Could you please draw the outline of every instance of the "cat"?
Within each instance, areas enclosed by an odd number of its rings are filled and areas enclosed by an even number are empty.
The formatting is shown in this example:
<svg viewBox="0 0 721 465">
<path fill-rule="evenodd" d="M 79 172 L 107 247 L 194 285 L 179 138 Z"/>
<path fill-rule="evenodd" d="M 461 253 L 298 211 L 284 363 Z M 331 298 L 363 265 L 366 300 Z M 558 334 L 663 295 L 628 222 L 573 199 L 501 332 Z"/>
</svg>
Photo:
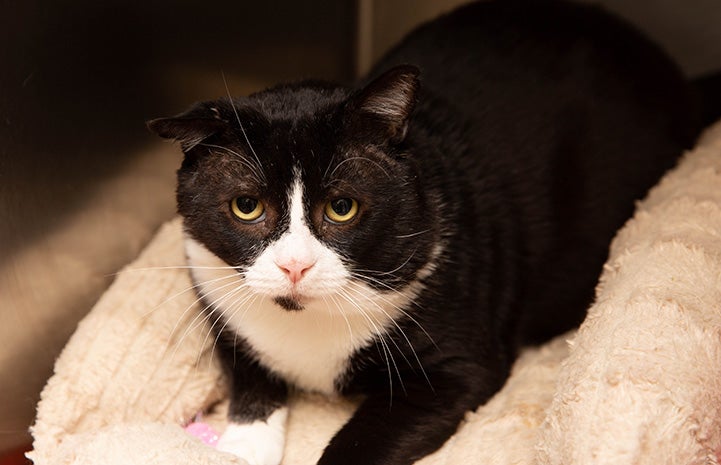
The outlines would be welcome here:
<svg viewBox="0 0 721 465">
<path fill-rule="evenodd" d="M 614 233 L 633 212 L 634 203 L 670 168 L 698 131 L 686 81 L 662 51 L 620 20 L 595 7 L 553 2 L 497 1 L 470 4 L 419 27 L 394 48 L 358 84 L 348 87 L 316 80 L 282 84 L 249 96 L 198 103 L 179 116 L 149 121 L 149 128 L 160 136 L 179 141 L 185 157 L 178 172 L 177 200 L 186 235 L 186 251 L 192 275 L 211 319 L 230 385 L 229 424 L 218 445 L 253 464 L 276 465 L 282 460 L 289 389 L 299 389 L 333 395 L 363 395 L 358 409 L 324 449 L 318 464 L 406 465 L 435 451 L 454 433 L 465 413 L 484 403 L 504 385 L 519 346 L 546 340 L 581 323 Z"/>
</svg>

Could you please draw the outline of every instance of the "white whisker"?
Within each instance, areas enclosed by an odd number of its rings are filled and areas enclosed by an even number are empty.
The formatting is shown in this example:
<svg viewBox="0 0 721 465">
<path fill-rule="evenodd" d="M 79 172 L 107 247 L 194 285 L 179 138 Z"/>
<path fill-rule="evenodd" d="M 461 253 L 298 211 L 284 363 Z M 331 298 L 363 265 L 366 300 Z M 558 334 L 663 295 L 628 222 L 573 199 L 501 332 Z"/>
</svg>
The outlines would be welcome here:
<svg viewBox="0 0 721 465">
<path fill-rule="evenodd" d="M 254 164 L 249 162 L 244 156 L 226 147 L 221 146 L 212 144 L 201 143 L 200 145 L 205 147 L 218 149 L 226 151 L 238 157 L 238 161 L 246 167 L 251 171 L 253 176 L 260 184 L 264 184 L 265 182 L 263 174 Z"/>
<path fill-rule="evenodd" d="M 225 304 L 226 302 L 245 290 L 245 286 L 241 286 L 223 295 L 222 297 L 205 307 L 204 312 L 209 315 L 203 321 L 207 321 L 210 316 L 214 311 L 207 311 L 212 307 L 218 314 L 208 330 L 204 339 L 200 347 L 205 347 L 211 333 L 213 333 L 215 328 L 219 321 L 223 320 L 223 325 L 219 331 L 215 334 L 221 334 L 229 320 L 225 316 L 226 311 Z M 201 353 L 199 353 L 196 363 L 199 363 Z M 211 349 L 214 350 L 217 336 Z M 233 304 L 229 306 L 232 308 Z"/>
<path fill-rule="evenodd" d="M 173 300 L 186 293 L 187 292 L 196 290 L 202 286 L 224 280 L 237 277 L 237 274 L 229 274 L 221 277 L 194 284 L 172 295 L 161 302 L 142 315 L 142 318 L 147 318 L 154 312 L 161 308 Z M 181 315 L 181 320 L 185 314 L 199 299 L 197 299 L 187 307 Z"/>
<path fill-rule="evenodd" d="M 241 121 L 228 87 L 227 82 L 225 75 L 221 72 L 226 92 L 230 103 L 242 133 L 248 146 L 249 146 L 257 164 L 261 174 L 261 178 L 265 181 L 265 178 L 262 167 L 262 164 L 253 147 L 250 142 L 246 132 Z"/>
<path fill-rule="evenodd" d="M 356 156 L 347 158 L 339 163 L 333 170 L 327 178 L 333 178 L 334 175 L 339 168 L 346 163 L 355 160 L 359 160 L 366 161 L 373 164 L 385 174 L 389 179 L 393 179 L 389 173 L 377 162 L 367 157 Z"/>
<path fill-rule="evenodd" d="M 414 237 L 433 231 L 430 229 L 425 229 L 427 230 L 418 231 L 416 232 L 403 235 L 396 235 L 395 237 L 399 239 L 402 239 Z"/>
<path fill-rule="evenodd" d="M 394 269 L 389 271 L 379 271 L 375 270 L 357 269 L 353 272 L 360 273 L 369 273 L 373 274 L 377 276 L 390 276 L 396 278 L 399 276 L 394 276 L 394 274 L 408 264 L 418 250 L 416 247 L 402 264 L 398 266 Z M 363 274 L 358 276 L 364 276 Z"/>
<path fill-rule="evenodd" d="M 243 283 L 234 281 L 215 288 L 214 291 L 218 291 L 234 285 L 232 289 L 209 303 L 203 308 L 199 310 L 194 318 L 187 325 L 183 333 L 179 339 L 175 344 L 175 349 L 171 358 L 174 358 L 175 354 L 185 339 L 190 333 L 198 328 L 209 320 L 212 314 L 209 309 L 220 304 L 230 295 L 243 289 Z M 187 308 L 183 315 L 196 304 L 209 294 L 199 293 L 199 297 L 191 304 Z M 169 345 L 172 340 L 172 336 L 180 323 L 180 319 L 178 319 L 168 340 L 168 346 L 166 346 L 166 352 L 169 347 Z"/>
<path fill-rule="evenodd" d="M 356 291 L 361 297 L 373 305 L 385 315 L 391 321 L 405 341 L 410 349 L 423 375 L 431 389 L 434 390 L 434 389 L 418 355 L 410 340 L 405 332 L 395 319 L 391 317 L 383 307 L 373 300 Z M 398 310 L 406 314 L 402 309 L 384 298 L 384 301 Z M 406 362 L 410 364 L 406 358 Z M 422 327 L 420 328 L 425 332 Z M 402 350 L 400 354 L 403 354 Z"/>
<path fill-rule="evenodd" d="M 334 295 L 330 294 L 328 296 L 336 307 L 338 311 L 342 317 L 345 321 L 348 330 L 349 336 L 349 340 L 353 342 L 353 333 L 351 324 L 347 317 L 343 311 L 338 301 L 336 300 Z M 329 309 L 329 313 L 332 319 L 333 313 Z M 322 300 L 326 301 L 325 295 Z"/>
<path fill-rule="evenodd" d="M 249 293 L 229 305 L 228 308 L 221 313 L 221 318 L 225 319 L 223 326 L 216 332 L 216 336 L 212 346 L 212 352 L 209 360 L 209 364 L 212 362 L 218 340 L 230 322 L 235 319 L 235 317 L 240 310 L 244 310 L 244 314 L 252 307 L 253 303 L 257 298 L 257 294 Z M 234 345 L 237 345 L 237 332 L 234 332 Z M 231 315 L 226 316 L 227 310 L 232 310 Z M 251 303 L 244 309 L 244 307 L 249 302 Z"/>
<path fill-rule="evenodd" d="M 374 305 L 388 320 L 392 322 L 401 333 L 403 331 L 396 322 L 394 318 L 377 303 L 369 297 L 362 294 L 363 288 L 357 289 L 349 288 L 344 290 L 349 296 L 356 295 L 366 301 Z M 394 339 L 389 334 L 386 328 L 385 332 L 390 338 L 396 348 L 401 355 L 408 366 L 412 366 L 412 365 Z M 356 302 L 355 306 L 360 311 L 372 316 L 373 313 L 367 311 Z M 413 347 L 409 344 L 412 351 Z M 388 304 L 393 305 L 389 301 Z"/>
<path fill-rule="evenodd" d="M 339 290 L 338 294 L 356 308 L 361 316 L 374 328 L 375 333 L 378 337 L 381 344 L 386 355 L 385 359 L 388 368 L 390 397 L 392 403 L 393 389 L 391 362 L 398 377 L 402 389 L 405 393 L 406 391 L 400 371 L 389 346 L 385 338 L 388 330 L 379 328 L 378 326 L 367 312 L 349 295 L 343 290 Z M 402 350 L 401 352 L 397 345 L 395 346 L 403 356 Z M 390 338 L 393 343 L 395 344 L 394 339 Z"/>
<path fill-rule="evenodd" d="M 393 307 L 417 326 L 434 346 L 437 350 L 441 351 L 439 347 L 431 336 L 414 316 L 410 312 L 395 304 L 382 295 L 377 296 L 385 302 Z M 387 284 L 374 278 L 368 277 L 366 276 L 365 278 L 373 282 L 402 297 L 404 297 L 403 293 Z M 359 286 L 359 284 L 351 281 L 353 285 Z M 361 279 L 364 277 L 360 275 L 356 278 Z M 419 305 L 415 302 L 411 302 L 416 306 Z"/>
<path fill-rule="evenodd" d="M 333 154 L 329 163 L 327 166 L 322 179 L 327 179 L 328 177 L 328 172 L 333 163 L 334 162 L 336 153 L 334 151 Z M 311 152 L 312 153 L 313 153 L 312 149 Z"/>
<path fill-rule="evenodd" d="M 198 269 L 217 270 L 237 270 L 239 267 L 231 266 L 204 266 L 182 265 L 177 266 L 160 266 L 154 267 L 132 268 L 128 268 L 120 272 L 136 272 L 145 271 L 168 270 Z"/>
</svg>

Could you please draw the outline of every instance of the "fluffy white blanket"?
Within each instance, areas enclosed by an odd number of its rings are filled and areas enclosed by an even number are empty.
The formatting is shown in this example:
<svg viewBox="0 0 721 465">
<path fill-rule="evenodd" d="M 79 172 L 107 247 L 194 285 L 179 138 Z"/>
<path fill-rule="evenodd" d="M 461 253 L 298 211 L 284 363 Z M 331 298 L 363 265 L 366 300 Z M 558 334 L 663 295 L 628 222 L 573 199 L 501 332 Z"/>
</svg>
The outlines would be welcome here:
<svg viewBox="0 0 721 465">
<path fill-rule="evenodd" d="M 597 291 L 597 300 L 572 343 L 570 334 L 523 353 L 505 387 L 488 403 L 469 413 L 454 436 L 437 452 L 419 462 L 423 465 L 448 464 L 717 464 L 721 443 L 721 144 L 720 124 L 708 131 L 697 147 L 639 204 L 636 215 L 617 235 Z M 43 391 L 35 426 L 32 459 L 37 465 L 127 464 L 162 465 L 240 464 L 240 460 L 210 448 L 181 429 L 199 412 L 207 411 L 204 420 L 223 430 L 225 385 L 213 354 L 213 341 L 202 318 L 186 270 L 175 267 L 184 265 L 180 222 L 176 220 L 164 226 L 140 257 L 117 276 L 116 281 L 81 324 L 57 361 L 54 374 Z M 284 464 L 314 464 L 328 440 L 353 411 L 352 401 L 299 394 L 292 399 Z"/>
</svg>

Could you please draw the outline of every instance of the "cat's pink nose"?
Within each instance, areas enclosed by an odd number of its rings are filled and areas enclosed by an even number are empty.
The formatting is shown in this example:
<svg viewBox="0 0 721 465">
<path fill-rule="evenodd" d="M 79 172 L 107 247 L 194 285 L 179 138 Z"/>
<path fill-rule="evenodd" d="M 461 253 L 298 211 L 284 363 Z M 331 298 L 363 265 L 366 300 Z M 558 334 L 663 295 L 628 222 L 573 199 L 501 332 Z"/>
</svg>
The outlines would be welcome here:
<svg viewBox="0 0 721 465">
<path fill-rule="evenodd" d="M 300 281 L 305 274 L 309 269 L 313 267 L 314 263 L 307 262 L 305 261 L 291 260 L 284 262 L 276 262 L 276 265 L 287 275 L 289 280 L 294 284 Z"/>
</svg>

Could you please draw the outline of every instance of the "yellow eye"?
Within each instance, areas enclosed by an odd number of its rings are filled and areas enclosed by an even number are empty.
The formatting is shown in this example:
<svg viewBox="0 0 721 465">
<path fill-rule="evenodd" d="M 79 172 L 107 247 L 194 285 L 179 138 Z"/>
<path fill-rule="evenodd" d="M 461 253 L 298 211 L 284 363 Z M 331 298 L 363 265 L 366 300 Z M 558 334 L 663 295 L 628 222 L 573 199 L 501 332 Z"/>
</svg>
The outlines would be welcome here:
<svg viewBox="0 0 721 465">
<path fill-rule="evenodd" d="M 242 221 L 251 223 L 261 221 L 265 215 L 264 205 L 259 200 L 246 197 L 239 197 L 231 200 L 231 209 L 234 215 Z"/>
<path fill-rule="evenodd" d="M 356 200 L 349 198 L 338 198 L 340 199 L 335 199 L 327 203 L 325 207 L 325 215 L 326 219 L 333 223 L 346 223 L 355 217 L 358 212 L 358 204 Z"/>
</svg>

